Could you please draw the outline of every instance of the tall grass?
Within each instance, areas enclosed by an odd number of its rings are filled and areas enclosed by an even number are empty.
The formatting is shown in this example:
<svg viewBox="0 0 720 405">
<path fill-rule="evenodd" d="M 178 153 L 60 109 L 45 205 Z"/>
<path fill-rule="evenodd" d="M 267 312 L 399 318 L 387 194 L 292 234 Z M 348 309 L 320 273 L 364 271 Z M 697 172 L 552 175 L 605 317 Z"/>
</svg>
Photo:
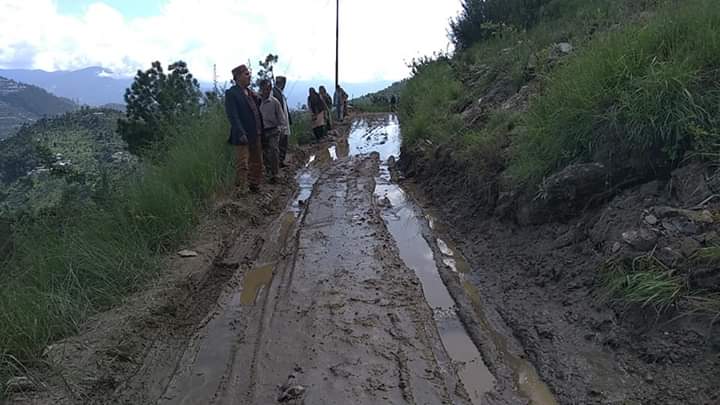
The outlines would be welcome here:
<svg viewBox="0 0 720 405">
<path fill-rule="evenodd" d="M 309 112 L 305 111 L 291 111 L 292 117 L 291 136 L 289 140 L 290 144 L 295 145 L 302 145 L 311 143 L 315 139 L 311 127 L 311 117 Z"/>
<path fill-rule="evenodd" d="M 407 84 L 401 95 L 402 102 L 399 106 L 399 112 L 403 128 L 403 144 L 411 145 L 420 139 L 429 139 L 440 142 L 450 139 L 462 126 L 462 122 L 454 111 L 457 100 L 462 96 L 463 87 L 449 61 L 445 59 L 424 63 L 418 67 L 414 77 Z"/>
<path fill-rule="evenodd" d="M 600 161 L 619 171 L 644 172 L 669 168 L 681 160 L 686 152 L 717 143 L 720 115 L 720 8 L 713 0 L 690 0 L 680 3 L 674 2 L 662 9 L 647 23 L 639 23 L 597 38 L 570 60 L 546 77 L 543 93 L 532 101 L 530 111 L 526 118 L 527 133 L 517 140 L 511 164 L 511 172 L 521 182 L 536 182 L 552 171 L 575 161 Z"/>
<path fill-rule="evenodd" d="M 99 202 L 84 202 L 82 206 L 66 206 L 16 227 L 13 237 L 13 251 L 0 274 L 0 374 L 8 373 L 18 360 L 24 362 L 35 360 L 46 345 L 75 331 L 88 316 L 114 304 L 159 270 L 162 255 L 175 248 L 186 238 L 204 207 L 204 202 L 216 191 L 231 184 L 232 160 L 226 142 L 228 129 L 222 108 L 218 106 L 210 110 L 198 120 L 178 129 L 161 162 L 143 164 L 140 176 L 130 179 Z"/>
</svg>

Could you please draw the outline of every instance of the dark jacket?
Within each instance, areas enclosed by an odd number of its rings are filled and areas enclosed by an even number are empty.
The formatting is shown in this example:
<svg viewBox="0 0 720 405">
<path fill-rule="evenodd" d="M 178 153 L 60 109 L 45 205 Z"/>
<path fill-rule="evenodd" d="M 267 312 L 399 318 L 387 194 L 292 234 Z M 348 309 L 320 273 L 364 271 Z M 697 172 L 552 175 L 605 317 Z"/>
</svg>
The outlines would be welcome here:
<svg viewBox="0 0 720 405">
<path fill-rule="evenodd" d="M 228 141 L 230 144 L 237 145 L 244 144 L 240 141 L 244 134 L 248 142 L 253 143 L 261 133 L 263 127 L 261 117 L 259 114 L 259 98 L 253 96 L 247 97 L 239 86 L 235 85 L 225 92 L 225 109 L 231 127 L 230 134 Z M 260 122 L 257 121 L 256 115 L 249 103 L 250 102 L 255 102 Z"/>
</svg>

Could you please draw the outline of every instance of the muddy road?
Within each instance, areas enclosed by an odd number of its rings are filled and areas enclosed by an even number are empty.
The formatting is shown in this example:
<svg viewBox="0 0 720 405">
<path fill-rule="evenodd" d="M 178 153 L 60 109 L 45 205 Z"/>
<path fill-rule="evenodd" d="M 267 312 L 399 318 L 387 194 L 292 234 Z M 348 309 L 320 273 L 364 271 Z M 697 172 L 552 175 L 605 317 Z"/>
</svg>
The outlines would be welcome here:
<svg viewBox="0 0 720 405">
<path fill-rule="evenodd" d="M 293 404 L 556 404 L 555 399 L 526 358 L 524 351 L 497 313 L 481 307 L 478 290 L 464 278 L 470 267 L 442 230 L 441 224 L 418 207 L 405 189 L 396 182 L 392 166 L 399 153 L 401 135 L 396 117 L 390 115 L 374 115 L 354 119 L 348 135 L 321 147 L 301 165 L 292 182 L 298 185 L 296 193 L 275 198 L 275 207 L 253 237 L 238 235 L 224 239 L 225 246 L 208 267 L 208 274 L 224 269 L 207 298 L 181 310 L 195 315 L 174 314 L 162 329 L 173 329 L 172 345 L 164 333 L 141 330 L 148 320 L 139 315 L 132 327 L 92 328 L 94 335 L 125 335 L 122 353 L 108 360 L 106 346 L 118 346 L 122 342 L 84 345 L 88 336 L 70 339 L 55 346 L 54 375 L 63 375 L 59 388 L 49 388 L 44 402 L 33 396 L 15 398 L 17 403 L 252 404 L 288 403 Z M 92 370 L 92 376 L 67 372 L 89 363 L 100 364 L 99 355 L 108 364 Z M 133 334 L 147 335 L 139 344 Z M 94 377 L 92 384 L 82 382 Z"/>
</svg>

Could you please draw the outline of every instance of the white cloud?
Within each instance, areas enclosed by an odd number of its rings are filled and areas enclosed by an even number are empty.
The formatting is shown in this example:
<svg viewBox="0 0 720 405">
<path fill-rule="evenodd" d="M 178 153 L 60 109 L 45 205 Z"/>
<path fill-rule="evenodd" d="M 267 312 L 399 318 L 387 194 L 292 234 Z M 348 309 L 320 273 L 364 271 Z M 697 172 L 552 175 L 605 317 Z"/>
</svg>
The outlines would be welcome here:
<svg viewBox="0 0 720 405">
<path fill-rule="evenodd" d="M 92 3 L 81 16 L 63 16 L 58 13 L 56 2 L 52 0 L 0 0 L 0 67 L 21 67 L 54 70 L 75 69 L 95 65 L 106 67 L 120 74 L 131 75 L 139 68 L 147 68 L 152 61 L 159 60 L 165 64 L 180 59 L 185 60 L 194 74 L 202 80 L 212 80 L 212 64 L 217 64 L 221 82 L 229 79 L 229 71 L 233 66 L 251 60 L 254 64 L 268 52 L 280 54 L 280 63 L 276 69 L 296 79 L 326 79 L 334 77 L 335 0 L 168 0 L 159 16 L 128 18 L 102 2 Z M 408 74 L 406 63 L 415 57 L 446 49 L 448 45 L 446 30 L 449 19 L 459 10 L 459 0 L 341 0 L 340 72 L 342 81 L 355 82 L 382 79 L 400 79 Z"/>
</svg>

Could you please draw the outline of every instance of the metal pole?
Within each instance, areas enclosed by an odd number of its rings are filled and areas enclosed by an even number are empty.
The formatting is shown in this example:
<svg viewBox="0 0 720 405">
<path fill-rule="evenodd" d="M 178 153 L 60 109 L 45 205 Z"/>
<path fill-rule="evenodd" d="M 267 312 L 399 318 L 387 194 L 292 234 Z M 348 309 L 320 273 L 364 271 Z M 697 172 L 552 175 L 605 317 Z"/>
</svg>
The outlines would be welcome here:
<svg viewBox="0 0 720 405">
<path fill-rule="evenodd" d="M 342 101 L 338 90 L 339 82 L 339 0 L 337 0 L 336 3 L 336 50 L 335 73 L 335 91 L 334 91 L 336 98 L 336 110 L 338 121 L 342 119 L 341 109 Z"/>
</svg>

